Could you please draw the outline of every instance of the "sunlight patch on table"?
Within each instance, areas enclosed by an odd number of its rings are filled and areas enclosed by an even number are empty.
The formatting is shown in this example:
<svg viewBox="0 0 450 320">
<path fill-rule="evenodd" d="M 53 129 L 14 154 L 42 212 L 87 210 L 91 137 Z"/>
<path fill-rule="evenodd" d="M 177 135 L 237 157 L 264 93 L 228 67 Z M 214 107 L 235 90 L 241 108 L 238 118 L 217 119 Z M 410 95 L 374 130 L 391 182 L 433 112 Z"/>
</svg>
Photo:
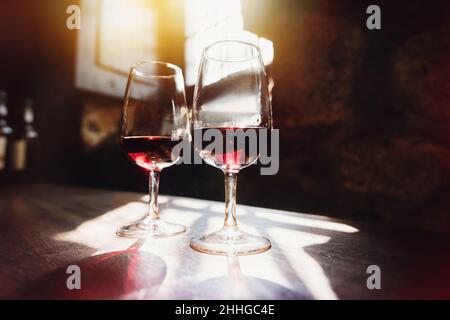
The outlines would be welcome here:
<svg viewBox="0 0 450 320">
<path fill-rule="evenodd" d="M 286 263 L 295 272 L 299 280 L 298 286 L 304 285 L 315 299 L 337 299 L 338 297 L 332 288 L 328 278 L 319 263 L 303 249 L 308 246 L 320 245 L 328 242 L 330 237 L 323 236 L 279 228 L 273 228 L 268 229 L 271 238 L 274 243 L 287 244 L 289 245 L 280 245 L 278 249 L 287 261 L 278 265 L 279 269 L 284 269 L 288 272 Z"/>
<path fill-rule="evenodd" d="M 126 249 L 134 242 L 133 239 L 126 239 L 120 238 L 115 235 L 116 229 L 119 227 L 140 219 L 146 214 L 147 206 L 141 202 L 131 202 L 109 211 L 97 217 L 82 223 L 73 230 L 56 234 L 53 238 L 59 241 L 64 241 L 76 243 L 87 246 L 91 248 L 102 249 L 109 251 L 114 250 L 122 250 Z"/>
<path fill-rule="evenodd" d="M 275 214 L 270 212 L 256 212 L 255 215 L 256 217 L 261 218 L 280 223 L 284 223 L 289 224 L 301 226 L 317 228 L 327 230 L 348 233 L 355 233 L 359 231 L 358 229 L 354 227 L 347 224 L 337 222 L 327 221 L 320 220 L 312 218 L 297 217 L 293 216 L 279 214 Z"/>
<path fill-rule="evenodd" d="M 204 209 L 208 207 L 208 203 L 204 201 L 200 200 L 189 199 L 185 198 L 179 198 L 172 201 L 172 203 L 176 206 L 178 206 L 184 208 L 194 209 L 199 210 Z"/>
</svg>

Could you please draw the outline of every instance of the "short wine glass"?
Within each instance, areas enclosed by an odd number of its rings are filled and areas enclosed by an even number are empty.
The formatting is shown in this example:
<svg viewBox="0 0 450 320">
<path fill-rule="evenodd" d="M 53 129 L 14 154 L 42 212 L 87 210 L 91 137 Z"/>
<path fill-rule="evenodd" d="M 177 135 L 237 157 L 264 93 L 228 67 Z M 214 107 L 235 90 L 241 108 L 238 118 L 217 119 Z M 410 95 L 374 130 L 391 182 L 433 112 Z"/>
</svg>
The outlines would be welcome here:
<svg viewBox="0 0 450 320">
<path fill-rule="evenodd" d="M 258 253 L 270 249 L 271 245 L 270 240 L 264 237 L 245 233 L 238 228 L 236 217 L 236 191 L 237 175 L 240 170 L 256 162 L 259 156 L 259 149 L 262 133 L 265 129 L 266 136 L 272 125 L 271 105 L 266 73 L 259 48 L 252 44 L 240 41 L 230 40 L 225 40 L 214 43 L 204 49 L 194 94 L 193 113 L 194 144 L 200 155 L 206 163 L 222 170 L 225 177 L 225 215 L 223 228 L 213 233 L 193 238 L 190 243 L 192 248 L 201 252 L 220 255 L 241 255 Z M 213 141 L 217 143 L 214 147 L 204 141 Z M 195 141 L 201 141 L 200 145 Z"/>
<path fill-rule="evenodd" d="M 130 225 L 120 227 L 117 231 L 118 236 L 134 238 L 165 237 L 181 233 L 186 230 L 186 226 L 167 222 L 159 218 L 158 206 L 158 190 L 161 171 L 177 162 L 179 157 L 174 149 L 179 143 L 183 143 L 183 139 L 189 138 L 189 115 L 185 96 L 184 81 L 181 69 L 173 64 L 154 61 L 145 61 L 136 64 L 131 68 L 126 88 L 123 111 L 121 139 L 123 148 L 133 162 L 148 172 L 149 176 L 149 204 L 148 213 L 140 220 Z"/>
</svg>

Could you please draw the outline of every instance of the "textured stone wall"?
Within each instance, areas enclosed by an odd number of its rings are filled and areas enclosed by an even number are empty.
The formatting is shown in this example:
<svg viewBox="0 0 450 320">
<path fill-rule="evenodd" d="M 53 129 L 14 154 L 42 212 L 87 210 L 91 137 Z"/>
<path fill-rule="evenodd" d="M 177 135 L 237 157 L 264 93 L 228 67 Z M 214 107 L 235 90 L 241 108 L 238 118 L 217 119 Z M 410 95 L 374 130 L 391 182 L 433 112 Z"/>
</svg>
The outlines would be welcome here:
<svg viewBox="0 0 450 320">
<path fill-rule="evenodd" d="M 450 172 L 450 14 L 448 2 L 443 1 L 377 1 L 382 11 L 382 30 L 370 31 L 365 28 L 367 1 L 288 1 L 266 2 L 265 23 L 254 19 L 252 27 L 275 42 L 275 61 L 270 70 L 275 81 L 273 106 L 276 125 L 281 129 L 282 143 L 282 168 L 278 177 L 270 179 L 280 195 L 276 204 L 299 210 L 332 213 L 338 216 L 396 224 L 407 224 L 442 229 L 450 229 L 450 215 L 448 207 Z M 257 2 L 250 1 L 247 11 Z"/>
</svg>

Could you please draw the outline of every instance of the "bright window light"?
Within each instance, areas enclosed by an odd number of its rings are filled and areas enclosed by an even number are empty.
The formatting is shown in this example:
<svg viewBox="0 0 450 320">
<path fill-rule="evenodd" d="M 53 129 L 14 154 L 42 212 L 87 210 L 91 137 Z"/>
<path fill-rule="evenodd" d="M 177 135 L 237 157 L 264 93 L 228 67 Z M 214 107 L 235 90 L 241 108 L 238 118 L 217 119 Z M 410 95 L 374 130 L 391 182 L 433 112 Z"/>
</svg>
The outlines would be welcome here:
<svg viewBox="0 0 450 320">
<path fill-rule="evenodd" d="M 191 85 L 195 84 L 198 69 L 203 49 L 210 44 L 216 41 L 227 39 L 233 39 L 246 41 L 259 46 L 262 54 L 265 65 L 272 63 L 274 55 L 273 44 L 270 40 L 262 38 L 244 29 L 244 20 L 241 10 L 241 0 L 185 0 L 185 44 L 186 84 Z"/>
</svg>

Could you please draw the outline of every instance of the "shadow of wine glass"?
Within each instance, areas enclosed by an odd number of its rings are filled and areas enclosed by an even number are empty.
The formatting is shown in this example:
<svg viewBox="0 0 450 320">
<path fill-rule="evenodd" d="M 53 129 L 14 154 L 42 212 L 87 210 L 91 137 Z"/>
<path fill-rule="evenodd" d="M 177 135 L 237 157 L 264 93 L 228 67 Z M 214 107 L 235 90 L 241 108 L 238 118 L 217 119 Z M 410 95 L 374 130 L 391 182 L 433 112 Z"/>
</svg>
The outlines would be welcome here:
<svg viewBox="0 0 450 320">
<path fill-rule="evenodd" d="M 271 281 L 255 277 L 246 276 L 242 273 L 238 256 L 227 256 L 228 276 L 209 279 L 189 287 L 189 290 L 184 298 L 191 299 L 233 300 L 270 300 L 275 299 L 279 300 L 306 299 L 311 299 L 313 298 L 306 288 L 300 292 L 293 290 Z"/>
<path fill-rule="evenodd" d="M 146 293 L 156 292 L 166 276 L 167 268 L 165 262 L 158 256 L 154 254 L 139 251 L 140 246 L 144 243 L 138 240 L 133 246 L 125 250 L 105 253 L 83 259 L 69 264 L 43 276 L 29 286 L 21 289 L 18 295 L 21 299 L 127 299 L 133 296 L 133 293 L 145 289 Z M 81 272 L 80 279 L 81 289 L 69 289 L 67 283 L 72 281 L 67 279 L 74 273 L 67 273 L 67 267 L 70 265 L 75 265 L 79 267 Z"/>
</svg>

